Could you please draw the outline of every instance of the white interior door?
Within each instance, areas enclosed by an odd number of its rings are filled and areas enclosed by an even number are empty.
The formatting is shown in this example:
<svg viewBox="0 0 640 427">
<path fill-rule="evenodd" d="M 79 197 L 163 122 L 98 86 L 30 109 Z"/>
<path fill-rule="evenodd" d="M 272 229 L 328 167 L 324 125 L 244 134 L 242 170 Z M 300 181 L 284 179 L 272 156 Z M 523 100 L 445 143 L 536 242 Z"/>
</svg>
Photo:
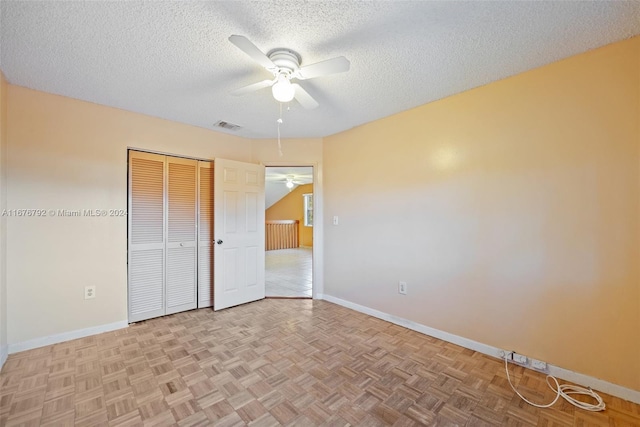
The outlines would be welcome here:
<svg viewBox="0 0 640 427">
<path fill-rule="evenodd" d="M 135 322 L 165 314 L 165 294 L 164 290 L 165 272 L 165 215 L 164 200 L 165 156 L 141 152 L 129 151 L 129 203 L 128 228 L 129 232 L 128 269 L 128 309 L 130 322 Z"/>
<path fill-rule="evenodd" d="M 198 308 L 209 307 L 213 305 L 214 294 L 213 285 L 213 270 L 214 266 L 213 259 L 214 229 L 213 225 L 214 201 L 213 193 L 214 189 L 214 167 L 213 162 L 203 161 L 198 162 L 199 172 L 199 193 L 198 210 L 199 214 L 198 219 L 199 226 L 198 237 Z"/>
<path fill-rule="evenodd" d="M 198 161 L 194 160 L 171 157 L 167 157 L 167 227 L 166 258 L 166 314 L 170 314 L 196 308 L 197 304 L 197 204 L 197 177 Z"/>
<path fill-rule="evenodd" d="M 216 208 L 214 222 L 214 234 L 216 241 L 214 253 L 214 263 L 216 267 L 214 271 L 214 309 L 217 310 L 261 299 L 265 296 L 264 270 L 265 266 L 265 239 L 264 166 L 221 159 L 216 159 L 214 173 L 214 203 Z"/>
</svg>

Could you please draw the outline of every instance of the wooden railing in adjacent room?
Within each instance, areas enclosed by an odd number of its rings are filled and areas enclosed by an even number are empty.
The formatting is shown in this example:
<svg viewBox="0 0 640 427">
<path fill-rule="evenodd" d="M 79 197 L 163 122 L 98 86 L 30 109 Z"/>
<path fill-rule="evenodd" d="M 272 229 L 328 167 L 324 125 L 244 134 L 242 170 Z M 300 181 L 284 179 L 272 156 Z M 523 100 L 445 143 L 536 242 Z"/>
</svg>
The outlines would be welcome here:
<svg viewBox="0 0 640 427">
<path fill-rule="evenodd" d="M 265 238 L 266 244 L 266 250 L 271 250 L 293 248 L 299 247 L 299 237 L 298 233 L 299 227 L 299 220 L 266 220 L 266 234 Z"/>
</svg>

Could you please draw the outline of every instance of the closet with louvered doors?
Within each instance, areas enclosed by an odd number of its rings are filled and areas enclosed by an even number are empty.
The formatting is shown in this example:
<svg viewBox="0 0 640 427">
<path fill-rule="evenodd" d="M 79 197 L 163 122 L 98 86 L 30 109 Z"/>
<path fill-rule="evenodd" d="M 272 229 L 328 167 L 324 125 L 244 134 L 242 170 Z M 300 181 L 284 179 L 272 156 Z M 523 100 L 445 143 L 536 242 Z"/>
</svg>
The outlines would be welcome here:
<svg viewBox="0 0 640 427">
<path fill-rule="evenodd" d="M 200 308 L 213 306 L 213 291 L 214 241 L 214 166 L 213 162 L 203 161 L 198 162 L 199 181 L 198 218 L 198 306 Z"/>
<path fill-rule="evenodd" d="M 129 323 L 204 306 L 213 299 L 212 293 L 211 272 L 213 264 L 210 238 L 208 251 L 198 230 L 208 230 L 204 233 L 212 236 L 213 209 L 206 211 L 212 200 L 212 194 L 202 195 L 202 191 L 206 192 L 213 189 L 208 177 L 212 170 L 212 164 L 208 162 L 129 150 L 129 159 L 128 302 Z M 205 208 L 200 205 L 203 199 Z M 201 215 L 204 208 L 206 215 Z M 209 223 L 203 226 L 202 221 Z"/>
</svg>

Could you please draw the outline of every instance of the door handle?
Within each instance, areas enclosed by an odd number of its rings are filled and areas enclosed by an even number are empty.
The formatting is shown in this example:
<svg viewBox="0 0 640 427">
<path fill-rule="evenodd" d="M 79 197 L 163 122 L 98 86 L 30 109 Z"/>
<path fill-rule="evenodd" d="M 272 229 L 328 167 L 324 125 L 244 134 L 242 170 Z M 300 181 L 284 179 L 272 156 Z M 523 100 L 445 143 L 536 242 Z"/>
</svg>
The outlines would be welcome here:
<svg viewBox="0 0 640 427">
<path fill-rule="evenodd" d="M 220 240 L 218 240 L 215 242 L 219 245 L 223 243 L 223 241 L 219 239 Z"/>
<path fill-rule="evenodd" d="M 180 247 L 184 247 L 184 243 L 180 243 Z"/>
</svg>

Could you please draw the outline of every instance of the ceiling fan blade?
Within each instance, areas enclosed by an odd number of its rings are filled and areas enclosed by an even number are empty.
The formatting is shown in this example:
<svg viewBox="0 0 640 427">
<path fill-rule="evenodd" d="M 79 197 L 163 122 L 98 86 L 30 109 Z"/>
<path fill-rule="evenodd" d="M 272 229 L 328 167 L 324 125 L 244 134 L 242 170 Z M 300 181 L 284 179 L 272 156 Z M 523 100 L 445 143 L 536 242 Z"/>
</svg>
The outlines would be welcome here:
<svg viewBox="0 0 640 427">
<path fill-rule="evenodd" d="M 273 85 L 275 80 L 264 80 L 259 82 L 242 87 L 231 92 L 232 95 L 238 96 L 242 95 L 262 89 Z"/>
<path fill-rule="evenodd" d="M 295 91 L 294 94 L 295 99 L 306 109 L 313 109 L 319 106 L 318 102 L 307 92 L 297 83 L 293 83 L 292 85 Z"/>
<path fill-rule="evenodd" d="M 297 78 L 301 80 L 309 79 L 322 76 L 338 73 L 345 72 L 350 69 L 350 62 L 343 56 L 342 56 L 301 67 L 297 72 Z"/>
<path fill-rule="evenodd" d="M 228 40 L 237 47 L 244 52 L 255 61 L 267 69 L 277 68 L 273 62 L 259 49 L 248 39 L 246 37 L 239 35 L 231 35 Z"/>
</svg>

